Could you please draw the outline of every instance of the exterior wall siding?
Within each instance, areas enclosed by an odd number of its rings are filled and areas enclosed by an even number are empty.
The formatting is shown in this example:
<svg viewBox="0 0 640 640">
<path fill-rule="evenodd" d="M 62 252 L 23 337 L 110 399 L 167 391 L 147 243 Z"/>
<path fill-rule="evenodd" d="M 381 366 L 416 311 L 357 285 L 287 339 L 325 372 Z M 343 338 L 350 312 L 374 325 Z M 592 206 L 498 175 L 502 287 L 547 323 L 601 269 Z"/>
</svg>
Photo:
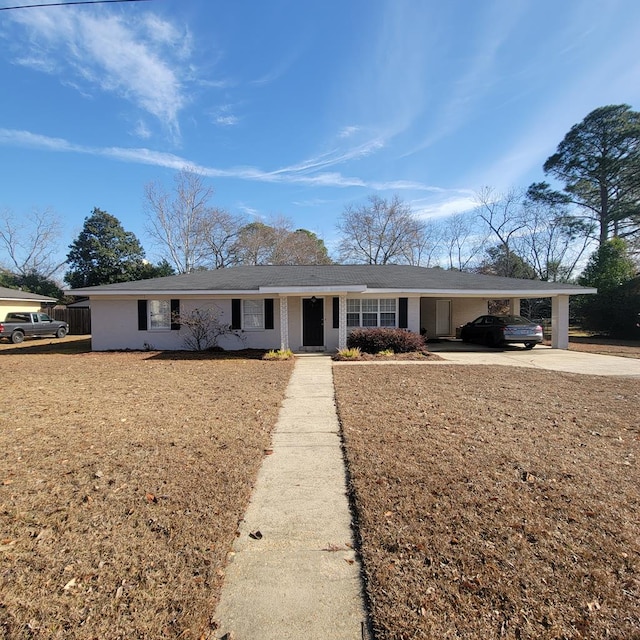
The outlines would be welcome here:
<svg viewBox="0 0 640 640">
<path fill-rule="evenodd" d="M 7 314 L 17 312 L 39 312 L 42 307 L 42 304 L 38 302 L 21 301 L 15 300 L 17 301 L 0 301 L 0 322 L 5 319 Z"/>
<path fill-rule="evenodd" d="M 92 338 L 92 348 L 99 351 L 127 349 L 180 350 L 185 348 L 184 341 L 186 331 L 183 327 L 179 331 L 161 330 L 138 331 L 138 297 L 129 296 L 109 299 L 97 297 L 91 298 Z M 423 327 L 427 332 L 427 337 L 436 337 L 436 300 L 451 300 L 451 330 L 487 312 L 487 300 L 483 298 L 425 297 L 378 294 L 347 296 L 347 299 L 360 298 L 408 297 L 407 312 L 408 330 L 418 333 Z M 274 298 L 274 328 L 266 330 L 240 330 L 241 340 L 228 335 L 220 339 L 220 346 L 228 351 L 246 348 L 267 349 L 279 349 L 281 345 L 280 326 L 280 300 L 276 294 Z M 221 322 L 231 324 L 232 298 L 202 296 L 179 300 L 182 314 L 188 313 L 196 308 L 215 308 L 219 310 Z M 288 299 L 288 319 L 289 347 L 296 352 L 303 344 L 302 309 L 302 299 L 310 296 L 290 295 Z M 333 295 L 318 296 L 323 301 L 324 319 L 324 344 L 326 352 L 334 352 L 338 349 L 339 329 L 333 327 Z M 265 299 L 261 296 L 243 296 L 242 299 Z M 176 298 L 175 294 L 165 299 Z M 0 305 L 0 313 L 5 309 Z M 22 304 L 20 310 L 26 310 Z M 155 299 L 152 295 L 147 299 Z"/>
<path fill-rule="evenodd" d="M 456 327 L 487 313 L 487 300 L 482 298 L 455 298 L 439 297 L 427 298 L 425 297 L 420 299 L 420 326 L 426 330 L 428 338 L 436 337 L 436 300 L 451 300 L 451 329 L 454 334 Z"/>
<path fill-rule="evenodd" d="M 91 301 L 92 329 L 92 348 L 97 351 L 125 349 L 142 350 L 148 349 L 157 350 L 180 350 L 185 348 L 184 339 L 188 334 L 184 327 L 179 330 L 138 330 L 138 298 L 127 298 L 106 300 L 94 297 Z M 276 349 L 280 347 L 280 333 L 279 328 L 280 316 L 279 305 L 274 303 L 274 330 L 242 330 L 238 332 L 241 339 L 230 336 L 223 336 L 219 341 L 219 346 L 227 350 L 236 350 L 245 348 Z M 187 314 L 197 308 L 217 309 L 220 313 L 220 322 L 231 324 L 231 299 L 201 299 L 180 299 L 181 314 Z"/>
</svg>

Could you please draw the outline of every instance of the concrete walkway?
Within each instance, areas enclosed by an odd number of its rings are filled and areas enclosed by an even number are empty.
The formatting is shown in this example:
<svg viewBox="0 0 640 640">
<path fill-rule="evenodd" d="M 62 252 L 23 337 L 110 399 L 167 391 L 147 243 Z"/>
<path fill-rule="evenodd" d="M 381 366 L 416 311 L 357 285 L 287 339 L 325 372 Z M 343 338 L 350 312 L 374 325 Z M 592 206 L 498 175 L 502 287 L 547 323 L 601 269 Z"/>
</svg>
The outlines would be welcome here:
<svg viewBox="0 0 640 640">
<path fill-rule="evenodd" d="M 243 640 L 359 640 L 367 637 L 359 562 L 354 553 L 344 465 L 335 406 L 331 359 L 327 356 L 298 356 L 273 435 L 273 452 L 265 458 L 227 568 L 225 581 L 216 616 L 220 626 L 216 636 Z"/>
</svg>

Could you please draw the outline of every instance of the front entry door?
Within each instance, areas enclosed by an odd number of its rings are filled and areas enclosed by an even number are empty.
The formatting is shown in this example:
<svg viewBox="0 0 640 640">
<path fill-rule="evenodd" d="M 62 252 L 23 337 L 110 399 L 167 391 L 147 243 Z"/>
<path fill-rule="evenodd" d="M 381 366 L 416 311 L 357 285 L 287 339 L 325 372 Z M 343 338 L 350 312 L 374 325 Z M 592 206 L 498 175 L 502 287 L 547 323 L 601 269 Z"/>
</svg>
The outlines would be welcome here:
<svg viewBox="0 0 640 640">
<path fill-rule="evenodd" d="M 324 346 L 324 299 L 312 298 L 303 299 L 303 346 Z"/>
<path fill-rule="evenodd" d="M 447 336 L 451 335 L 451 300 L 436 300 L 436 336 Z"/>
</svg>

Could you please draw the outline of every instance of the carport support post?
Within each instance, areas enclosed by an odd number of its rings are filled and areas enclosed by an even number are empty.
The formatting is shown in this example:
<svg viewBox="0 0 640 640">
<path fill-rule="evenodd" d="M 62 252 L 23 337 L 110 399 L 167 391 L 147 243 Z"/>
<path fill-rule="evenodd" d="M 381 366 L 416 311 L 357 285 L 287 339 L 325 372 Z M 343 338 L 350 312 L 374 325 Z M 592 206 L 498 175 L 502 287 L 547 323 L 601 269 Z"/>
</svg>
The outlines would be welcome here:
<svg viewBox="0 0 640 640">
<path fill-rule="evenodd" d="M 564 295 L 560 295 L 552 298 L 552 348 L 561 349 L 568 349 L 569 343 L 569 296 Z"/>
<path fill-rule="evenodd" d="M 510 304 L 510 314 L 513 315 L 520 315 L 520 304 L 521 302 L 519 298 L 513 298 L 509 300 Z"/>
</svg>

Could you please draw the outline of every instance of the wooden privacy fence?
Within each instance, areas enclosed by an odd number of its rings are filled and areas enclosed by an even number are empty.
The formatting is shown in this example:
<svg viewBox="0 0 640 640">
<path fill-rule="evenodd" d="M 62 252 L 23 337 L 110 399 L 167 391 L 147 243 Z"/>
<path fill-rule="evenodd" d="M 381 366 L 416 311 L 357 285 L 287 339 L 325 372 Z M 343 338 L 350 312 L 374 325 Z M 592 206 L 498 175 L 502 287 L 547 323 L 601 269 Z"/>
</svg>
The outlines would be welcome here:
<svg viewBox="0 0 640 640">
<path fill-rule="evenodd" d="M 64 321 L 68 323 L 69 327 L 69 334 L 74 335 L 87 335 L 91 333 L 91 321 L 89 308 L 77 308 L 55 307 L 50 312 L 51 317 L 58 321 Z"/>
</svg>

